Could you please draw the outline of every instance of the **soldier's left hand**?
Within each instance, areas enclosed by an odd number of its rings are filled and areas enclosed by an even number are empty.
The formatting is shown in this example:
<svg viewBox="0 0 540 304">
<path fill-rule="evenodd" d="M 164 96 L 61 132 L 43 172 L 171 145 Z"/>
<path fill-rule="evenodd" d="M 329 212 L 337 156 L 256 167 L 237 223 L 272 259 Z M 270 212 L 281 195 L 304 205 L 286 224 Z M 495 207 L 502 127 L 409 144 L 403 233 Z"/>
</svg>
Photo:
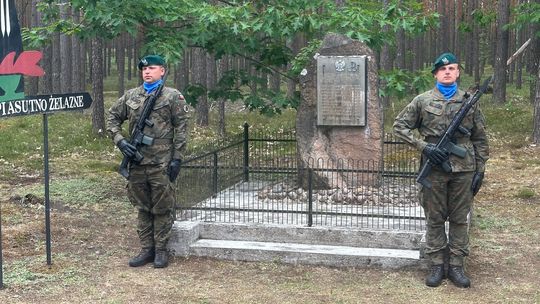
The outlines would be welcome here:
<svg viewBox="0 0 540 304">
<path fill-rule="evenodd" d="M 481 187 L 484 176 L 484 172 L 475 172 L 475 173 L 472 180 L 471 189 L 473 193 L 473 197 L 474 196 L 477 194 Z"/>
<path fill-rule="evenodd" d="M 180 159 L 173 159 L 169 164 L 168 168 L 167 169 L 167 174 L 169 178 L 170 181 L 173 182 L 175 181 L 180 171 L 181 161 Z"/>
</svg>

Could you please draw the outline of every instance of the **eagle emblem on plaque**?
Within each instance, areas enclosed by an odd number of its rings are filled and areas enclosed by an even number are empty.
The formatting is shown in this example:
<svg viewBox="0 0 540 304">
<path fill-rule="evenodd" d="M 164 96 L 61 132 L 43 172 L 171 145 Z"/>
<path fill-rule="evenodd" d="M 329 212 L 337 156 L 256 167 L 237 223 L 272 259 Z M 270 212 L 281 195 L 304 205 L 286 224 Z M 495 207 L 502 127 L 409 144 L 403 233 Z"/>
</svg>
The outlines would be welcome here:
<svg viewBox="0 0 540 304">
<path fill-rule="evenodd" d="M 337 60 L 336 59 L 335 66 L 337 72 L 341 72 L 345 71 L 346 64 L 345 60 L 341 59 Z"/>
</svg>

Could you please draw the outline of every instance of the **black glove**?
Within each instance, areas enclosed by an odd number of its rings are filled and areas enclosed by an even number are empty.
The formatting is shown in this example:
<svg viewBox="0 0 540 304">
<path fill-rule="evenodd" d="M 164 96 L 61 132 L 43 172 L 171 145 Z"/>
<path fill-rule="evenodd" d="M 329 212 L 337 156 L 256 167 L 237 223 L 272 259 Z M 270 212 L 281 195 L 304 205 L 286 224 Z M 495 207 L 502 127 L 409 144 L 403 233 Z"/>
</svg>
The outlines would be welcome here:
<svg viewBox="0 0 540 304">
<path fill-rule="evenodd" d="M 169 164 L 167 171 L 167 175 L 169 176 L 169 180 L 173 183 L 176 179 L 180 171 L 181 161 L 180 159 L 173 159 Z"/>
<path fill-rule="evenodd" d="M 422 152 L 434 165 L 439 165 L 448 159 L 448 155 L 443 151 L 440 149 L 436 147 L 436 145 L 429 143 L 424 149 Z"/>
<path fill-rule="evenodd" d="M 130 144 L 127 140 L 123 139 L 117 143 L 117 146 L 120 150 L 124 156 L 131 158 L 134 156 L 137 151 L 136 147 Z"/>
<path fill-rule="evenodd" d="M 479 191 L 481 186 L 482 186 L 482 182 L 484 177 L 484 172 L 475 172 L 475 173 L 472 180 L 471 189 L 473 193 L 473 196 L 475 196 L 478 192 Z"/>
</svg>

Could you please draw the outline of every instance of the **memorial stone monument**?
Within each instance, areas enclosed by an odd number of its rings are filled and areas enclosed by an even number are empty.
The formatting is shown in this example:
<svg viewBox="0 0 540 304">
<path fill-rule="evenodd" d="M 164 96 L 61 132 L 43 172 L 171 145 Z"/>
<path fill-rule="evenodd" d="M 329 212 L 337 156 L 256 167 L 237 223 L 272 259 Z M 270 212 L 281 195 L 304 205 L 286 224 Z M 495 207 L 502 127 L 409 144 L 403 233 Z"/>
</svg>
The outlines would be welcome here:
<svg viewBox="0 0 540 304">
<path fill-rule="evenodd" d="M 297 114 L 296 129 L 299 168 L 315 168 L 319 167 L 347 169 L 360 169 L 364 168 L 378 171 L 382 161 L 383 129 L 383 114 L 378 94 L 378 84 L 377 63 L 373 51 L 363 43 L 337 34 L 330 33 L 326 35 L 318 52 L 303 72 L 300 79 L 301 91 L 301 100 Z M 374 175 L 367 178 L 349 174 L 323 173 L 326 171 L 314 171 L 315 175 L 314 181 L 318 187 L 334 188 L 339 187 L 356 187 L 360 184 L 373 184 L 378 181 Z M 305 173 L 300 172 L 300 184 L 306 185 Z"/>
</svg>

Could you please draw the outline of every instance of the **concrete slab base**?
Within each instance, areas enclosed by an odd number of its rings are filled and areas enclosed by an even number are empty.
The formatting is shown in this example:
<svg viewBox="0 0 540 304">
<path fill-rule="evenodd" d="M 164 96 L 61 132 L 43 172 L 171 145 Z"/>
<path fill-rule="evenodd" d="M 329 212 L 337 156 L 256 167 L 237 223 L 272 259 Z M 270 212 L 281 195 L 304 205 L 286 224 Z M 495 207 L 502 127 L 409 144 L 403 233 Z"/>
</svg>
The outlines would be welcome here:
<svg viewBox="0 0 540 304">
<path fill-rule="evenodd" d="M 195 256 L 231 260 L 277 262 L 295 264 L 322 265 L 336 267 L 380 267 L 384 268 L 427 267 L 426 261 L 422 257 L 423 239 L 423 232 L 413 231 L 383 231 L 348 228 L 324 227 L 311 227 L 287 225 L 245 224 L 186 221 L 177 221 L 174 225 L 168 247 L 174 256 Z"/>
</svg>

